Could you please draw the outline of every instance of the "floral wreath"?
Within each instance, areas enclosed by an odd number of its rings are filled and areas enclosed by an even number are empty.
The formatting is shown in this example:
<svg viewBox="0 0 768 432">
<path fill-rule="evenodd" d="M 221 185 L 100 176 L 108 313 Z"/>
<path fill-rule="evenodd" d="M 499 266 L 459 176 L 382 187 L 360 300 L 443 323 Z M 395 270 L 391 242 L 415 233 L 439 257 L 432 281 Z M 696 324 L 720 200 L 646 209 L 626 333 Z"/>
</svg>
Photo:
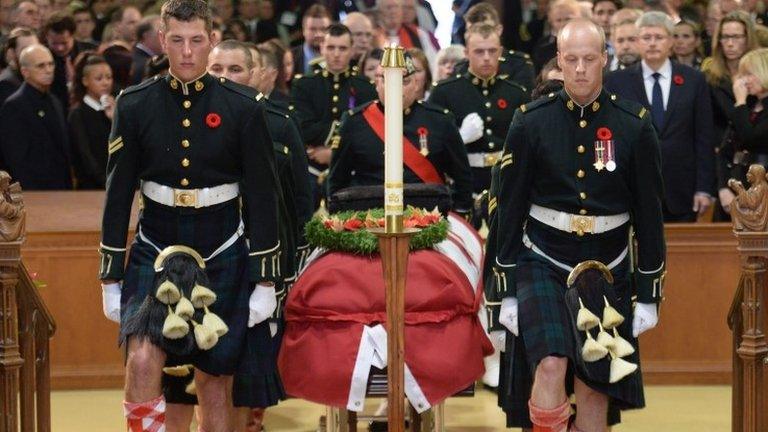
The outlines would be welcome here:
<svg viewBox="0 0 768 432">
<path fill-rule="evenodd" d="M 361 255 L 371 255 L 378 252 L 378 239 L 368 228 L 381 228 L 385 226 L 384 210 L 379 208 L 366 211 L 346 211 L 327 216 L 316 216 L 305 225 L 305 233 L 306 239 L 310 245 L 336 251 L 348 252 Z M 410 228 L 420 228 L 419 232 L 412 237 L 410 244 L 410 250 L 428 249 L 447 238 L 448 222 L 436 208 L 431 211 L 408 206 L 404 213 L 404 226 Z"/>
</svg>

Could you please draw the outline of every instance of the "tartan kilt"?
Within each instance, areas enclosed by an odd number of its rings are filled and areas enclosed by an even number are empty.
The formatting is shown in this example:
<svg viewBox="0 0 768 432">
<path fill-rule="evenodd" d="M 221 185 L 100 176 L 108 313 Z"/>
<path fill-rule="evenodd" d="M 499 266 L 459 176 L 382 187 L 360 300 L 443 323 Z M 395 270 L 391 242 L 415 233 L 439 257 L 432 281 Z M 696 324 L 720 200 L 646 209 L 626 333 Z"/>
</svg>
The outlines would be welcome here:
<svg viewBox="0 0 768 432">
<path fill-rule="evenodd" d="M 192 364 L 198 369 L 212 375 L 231 375 L 235 372 L 245 340 L 249 310 L 248 305 L 250 290 L 247 267 L 248 251 L 245 238 L 241 236 L 234 244 L 206 263 L 205 271 L 210 281 L 210 288 L 217 294 L 217 300 L 208 308 L 227 324 L 229 331 L 208 351 L 197 350 L 189 357 L 169 359 L 169 365 Z M 146 238 L 161 250 L 169 245 L 187 245 L 204 257 L 208 257 L 237 231 L 240 221 L 240 212 L 238 199 L 202 209 L 176 209 L 155 203 L 145 198 L 145 205 L 139 217 L 139 227 Z M 154 262 L 159 252 L 154 247 L 137 236 L 131 247 L 121 294 L 121 341 L 127 340 L 130 335 L 123 332 L 127 320 L 135 314 L 148 293 L 154 291 L 155 283 Z"/>
<path fill-rule="evenodd" d="M 567 357 L 570 361 L 567 381 L 570 385 L 574 375 L 594 389 L 609 396 L 613 405 L 620 409 L 640 408 L 645 406 L 641 369 L 614 384 L 607 384 L 591 381 L 583 376 L 575 365 L 575 358 L 581 354 L 575 340 L 565 300 L 566 282 L 569 271 L 554 265 L 551 261 L 527 247 L 523 247 L 518 257 L 516 274 L 517 294 L 519 305 L 519 324 L 528 364 L 533 372 L 541 360 L 548 356 Z M 571 267 L 590 259 L 597 260 L 607 265 L 619 257 L 628 244 L 628 227 L 618 228 L 606 233 L 580 237 L 554 229 L 530 219 L 525 230 L 531 242 L 547 255 L 557 261 Z M 620 263 L 611 270 L 614 277 L 614 288 L 617 298 L 616 308 L 626 319 L 619 329 L 620 334 L 635 347 L 636 353 L 624 359 L 640 365 L 638 342 L 632 335 L 632 318 L 630 261 L 627 255 Z"/>
</svg>

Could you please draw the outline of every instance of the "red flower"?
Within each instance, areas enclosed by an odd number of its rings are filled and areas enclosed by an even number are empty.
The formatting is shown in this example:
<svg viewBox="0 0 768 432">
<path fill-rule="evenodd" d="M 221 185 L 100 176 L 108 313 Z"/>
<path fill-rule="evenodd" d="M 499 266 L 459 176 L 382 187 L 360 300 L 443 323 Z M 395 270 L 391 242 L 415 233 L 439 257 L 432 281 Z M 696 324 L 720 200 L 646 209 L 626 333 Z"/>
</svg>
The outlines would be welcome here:
<svg viewBox="0 0 768 432">
<path fill-rule="evenodd" d="M 212 128 L 216 128 L 220 126 L 221 124 L 221 118 L 218 114 L 214 113 L 210 113 L 206 116 L 205 121 L 208 127 Z"/>
<path fill-rule="evenodd" d="M 501 98 L 497 100 L 497 106 L 501 109 L 506 109 L 507 107 L 507 101 L 504 99 Z"/>
<path fill-rule="evenodd" d="M 428 131 L 426 127 L 422 126 L 417 129 L 417 134 L 420 136 L 426 136 L 428 135 Z"/>
<path fill-rule="evenodd" d="M 344 222 L 343 227 L 345 230 L 350 231 L 356 231 L 358 230 L 364 226 L 364 222 L 356 218 L 352 218 Z"/>
<path fill-rule="evenodd" d="M 673 82 L 677 85 L 679 86 L 684 84 L 684 79 L 682 76 L 678 74 L 673 76 Z"/>
<path fill-rule="evenodd" d="M 612 134 L 611 130 L 606 127 L 599 127 L 596 134 L 599 140 L 609 140 L 612 138 Z"/>
</svg>

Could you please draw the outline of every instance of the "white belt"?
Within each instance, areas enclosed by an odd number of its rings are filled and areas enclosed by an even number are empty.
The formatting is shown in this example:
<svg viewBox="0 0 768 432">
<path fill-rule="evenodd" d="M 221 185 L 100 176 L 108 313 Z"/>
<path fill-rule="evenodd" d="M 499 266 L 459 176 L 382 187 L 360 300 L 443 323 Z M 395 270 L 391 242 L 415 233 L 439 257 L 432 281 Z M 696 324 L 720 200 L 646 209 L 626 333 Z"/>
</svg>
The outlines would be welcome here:
<svg viewBox="0 0 768 432">
<path fill-rule="evenodd" d="M 239 186 L 237 183 L 225 184 L 213 187 L 197 189 L 177 189 L 149 181 L 143 181 L 141 185 L 141 190 L 144 195 L 153 201 L 171 207 L 190 207 L 199 208 L 211 206 L 231 200 L 239 196 Z"/>
<path fill-rule="evenodd" d="M 470 167 L 477 168 L 481 168 L 492 167 L 497 161 L 501 159 L 503 151 L 496 151 L 498 152 L 484 153 L 468 153 L 468 158 Z"/>
<path fill-rule="evenodd" d="M 580 235 L 587 233 L 597 234 L 606 232 L 622 226 L 629 221 L 629 214 L 625 213 L 607 216 L 596 216 L 576 215 L 547 208 L 532 204 L 530 211 L 530 216 L 540 222 L 557 229 L 567 232 L 575 232 Z"/>
</svg>

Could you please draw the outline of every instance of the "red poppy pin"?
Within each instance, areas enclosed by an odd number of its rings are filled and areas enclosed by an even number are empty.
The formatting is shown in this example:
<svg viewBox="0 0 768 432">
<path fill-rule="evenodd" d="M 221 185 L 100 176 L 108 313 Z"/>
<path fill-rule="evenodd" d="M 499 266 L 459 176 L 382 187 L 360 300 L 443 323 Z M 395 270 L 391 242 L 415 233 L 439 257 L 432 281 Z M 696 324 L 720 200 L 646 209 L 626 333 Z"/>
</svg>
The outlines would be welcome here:
<svg viewBox="0 0 768 432">
<path fill-rule="evenodd" d="M 598 140 L 606 141 L 611 139 L 612 138 L 612 134 L 611 130 L 606 127 L 602 127 L 598 128 L 596 133 Z"/>
<path fill-rule="evenodd" d="M 497 106 L 501 109 L 506 109 L 507 107 L 507 102 L 505 99 L 501 99 L 501 98 L 497 100 Z"/>
<path fill-rule="evenodd" d="M 677 85 L 679 86 L 684 84 L 684 79 L 682 76 L 678 74 L 673 76 L 673 82 Z"/>
<path fill-rule="evenodd" d="M 422 126 L 417 129 L 417 134 L 420 136 L 426 136 L 428 135 L 428 131 L 427 128 Z"/>
<path fill-rule="evenodd" d="M 221 118 L 218 114 L 214 113 L 210 113 L 206 116 L 205 121 L 207 125 L 207 126 L 213 129 L 218 128 L 221 124 Z"/>
</svg>

